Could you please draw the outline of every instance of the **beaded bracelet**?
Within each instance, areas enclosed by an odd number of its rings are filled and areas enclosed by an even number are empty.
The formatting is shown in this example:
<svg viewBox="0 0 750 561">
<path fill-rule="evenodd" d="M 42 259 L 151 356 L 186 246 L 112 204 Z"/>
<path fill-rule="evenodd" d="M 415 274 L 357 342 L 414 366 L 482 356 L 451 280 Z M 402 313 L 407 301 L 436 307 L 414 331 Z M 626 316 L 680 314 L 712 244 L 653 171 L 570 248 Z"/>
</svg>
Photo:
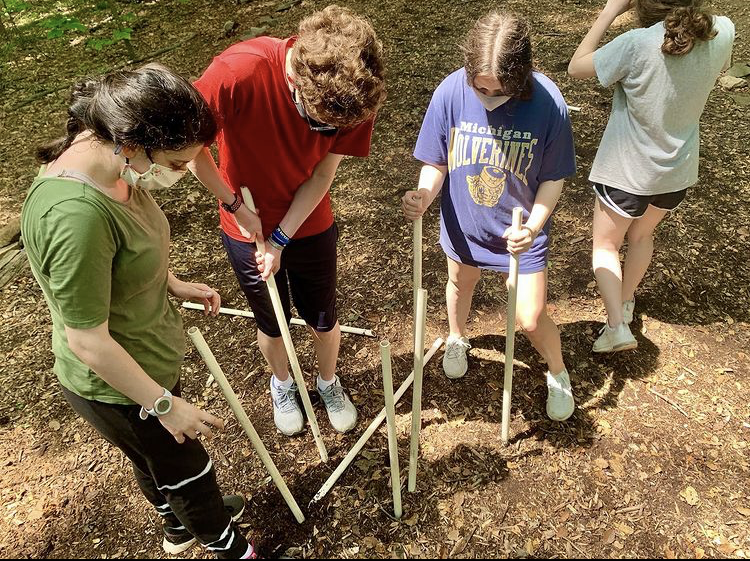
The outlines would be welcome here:
<svg viewBox="0 0 750 561">
<path fill-rule="evenodd" d="M 235 194 L 235 201 L 231 204 L 227 204 L 221 201 L 221 205 L 224 210 L 232 214 L 236 213 L 239 209 L 242 204 L 242 200 L 239 196 Z"/>
</svg>

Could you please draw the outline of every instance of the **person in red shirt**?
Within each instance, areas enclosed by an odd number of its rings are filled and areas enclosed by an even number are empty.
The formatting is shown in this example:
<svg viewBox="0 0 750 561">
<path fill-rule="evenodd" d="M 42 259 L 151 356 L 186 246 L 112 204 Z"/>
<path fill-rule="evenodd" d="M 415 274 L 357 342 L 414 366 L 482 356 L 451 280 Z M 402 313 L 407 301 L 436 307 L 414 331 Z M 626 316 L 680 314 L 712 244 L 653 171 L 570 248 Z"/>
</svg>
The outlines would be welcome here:
<svg viewBox="0 0 750 561">
<path fill-rule="evenodd" d="M 336 246 L 338 234 L 331 207 L 329 191 L 343 156 L 368 157 L 375 115 L 386 97 L 382 46 L 369 22 L 349 10 L 333 5 L 302 20 L 296 37 L 285 39 L 262 37 L 238 43 L 217 56 L 195 85 L 213 109 L 218 123 L 219 169 L 207 148 L 190 165 L 194 174 L 220 201 L 220 219 L 223 243 L 240 284 L 258 321 L 258 344 L 272 371 L 271 390 L 276 427 L 287 436 L 303 431 L 303 417 L 265 281 L 274 273 L 287 317 L 291 319 L 289 291 L 299 313 L 312 331 L 319 372 L 317 386 L 334 429 L 342 433 L 353 429 L 358 415 L 335 372 L 341 336 L 336 314 Z M 248 187 L 258 208 L 257 216 L 241 204 L 240 187 Z M 266 254 L 256 253 L 255 236 L 266 238 Z"/>
</svg>

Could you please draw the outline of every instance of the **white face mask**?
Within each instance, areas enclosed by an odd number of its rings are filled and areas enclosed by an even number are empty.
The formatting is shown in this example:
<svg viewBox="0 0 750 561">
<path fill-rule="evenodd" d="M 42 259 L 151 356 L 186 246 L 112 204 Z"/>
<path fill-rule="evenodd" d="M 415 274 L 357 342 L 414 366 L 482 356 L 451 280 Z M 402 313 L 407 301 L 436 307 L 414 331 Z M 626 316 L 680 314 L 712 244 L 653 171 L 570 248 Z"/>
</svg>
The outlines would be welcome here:
<svg viewBox="0 0 750 561">
<path fill-rule="evenodd" d="M 149 169 L 145 173 L 140 173 L 134 169 L 130 163 L 126 160 L 126 164 L 120 176 L 126 183 L 132 187 L 138 187 L 148 190 L 163 189 L 171 187 L 179 181 L 185 174 L 187 170 L 174 170 L 170 168 L 153 162 Z"/>
<path fill-rule="evenodd" d="M 480 101 L 487 111 L 492 111 L 504 104 L 511 99 L 509 96 L 488 96 L 474 89 L 474 93 L 476 94 Z"/>
</svg>

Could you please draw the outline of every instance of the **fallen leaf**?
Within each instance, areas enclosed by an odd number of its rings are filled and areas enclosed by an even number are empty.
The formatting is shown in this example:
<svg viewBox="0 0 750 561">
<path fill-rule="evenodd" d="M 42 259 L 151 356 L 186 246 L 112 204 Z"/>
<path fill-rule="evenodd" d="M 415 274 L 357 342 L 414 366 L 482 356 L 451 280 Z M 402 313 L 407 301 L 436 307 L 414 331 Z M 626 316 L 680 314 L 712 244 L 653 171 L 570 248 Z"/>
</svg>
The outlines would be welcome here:
<svg viewBox="0 0 750 561">
<path fill-rule="evenodd" d="M 49 426 L 53 431 L 57 431 L 60 430 L 61 426 L 61 424 L 56 420 L 52 420 L 49 422 Z"/>
<path fill-rule="evenodd" d="M 601 541 L 605 544 L 611 544 L 614 542 L 615 538 L 615 529 L 613 528 L 609 528 L 603 535 Z"/>
<path fill-rule="evenodd" d="M 737 511 L 742 515 L 748 517 L 750 517 L 750 508 L 741 507 L 737 507 Z"/>
<path fill-rule="evenodd" d="M 593 462 L 598 467 L 603 470 L 608 468 L 610 464 L 609 463 L 608 461 L 602 458 L 599 458 Z"/>
<path fill-rule="evenodd" d="M 687 488 L 680 493 L 680 495 L 685 501 L 688 505 L 692 506 L 696 506 L 699 502 L 699 494 L 692 486 L 688 486 Z"/>
<path fill-rule="evenodd" d="M 727 75 L 739 78 L 743 78 L 750 75 L 750 65 L 746 64 L 738 63 L 733 66 L 727 70 Z"/>
<path fill-rule="evenodd" d="M 625 536 L 629 536 L 633 534 L 635 530 L 631 527 L 626 524 L 622 523 L 621 523 L 617 525 L 617 529 Z"/>
</svg>

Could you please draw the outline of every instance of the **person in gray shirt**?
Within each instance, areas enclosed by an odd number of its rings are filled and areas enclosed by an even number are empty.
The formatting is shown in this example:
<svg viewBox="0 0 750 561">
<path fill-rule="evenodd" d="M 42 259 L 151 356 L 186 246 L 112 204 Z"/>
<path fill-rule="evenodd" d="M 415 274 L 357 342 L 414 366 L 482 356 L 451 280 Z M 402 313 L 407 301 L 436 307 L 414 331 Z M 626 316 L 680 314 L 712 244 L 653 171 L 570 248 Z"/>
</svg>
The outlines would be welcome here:
<svg viewBox="0 0 750 561">
<path fill-rule="evenodd" d="M 573 56 L 567 71 L 574 78 L 597 78 L 604 87 L 615 86 L 612 111 L 589 176 L 596 194 L 593 230 L 593 268 L 609 319 L 592 347 L 595 353 L 605 353 L 634 349 L 638 345 L 630 329 L 635 305 L 634 294 L 649 266 L 653 255 L 653 232 L 662 219 L 682 202 L 689 187 L 698 182 L 699 143 L 699 121 L 717 78 L 730 64 L 735 31 L 733 22 L 727 17 L 713 16 L 703 6 L 703 0 L 609 0 Z M 641 27 L 624 33 L 602 47 L 597 47 L 616 18 L 632 9 Z M 627 233 L 628 249 L 624 270 L 620 265 L 619 251 Z"/>
</svg>

